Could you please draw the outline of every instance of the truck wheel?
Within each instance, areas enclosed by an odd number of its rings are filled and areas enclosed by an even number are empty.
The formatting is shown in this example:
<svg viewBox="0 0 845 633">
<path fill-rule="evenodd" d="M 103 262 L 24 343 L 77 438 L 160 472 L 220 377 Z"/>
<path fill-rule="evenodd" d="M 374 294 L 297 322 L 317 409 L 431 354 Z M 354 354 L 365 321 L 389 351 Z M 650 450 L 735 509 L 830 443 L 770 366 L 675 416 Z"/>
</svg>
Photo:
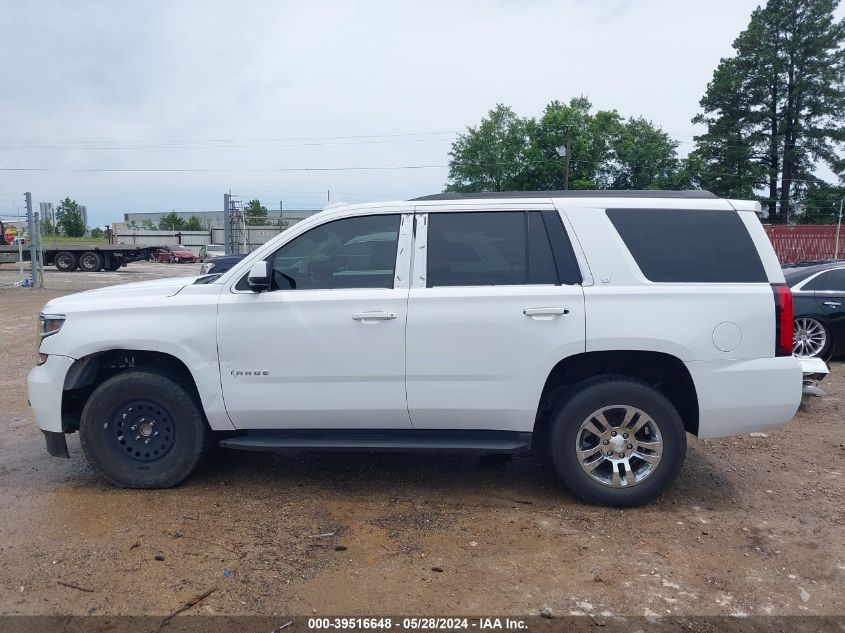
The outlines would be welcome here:
<svg viewBox="0 0 845 633">
<path fill-rule="evenodd" d="M 622 507 L 638 506 L 654 500 L 673 482 L 680 470 L 686 453 L 686 434 L 681 418 L 674 406 L 663 394 L 645 383 L 633 379 L 609 377 L 584 381 L 569 392 L 575 394 L 561 402 L 552 418 L 551 441 L 552 456 L 555 467 L 564 484 L 578 497 L 592 504 Z"/>
<path fill-rule="evenodd" d="M 81 254 L 79 258 L 79 268 L 85 272 L 95 272 L 100 270 L 103 266 L 103 260 L 100 254 L 92 251 Z"/>
<path fill-rule="evenodd" d="M 117 486 L 132 488 L 165 488 L 177 485 L 193 471 L 207 447 L 211 436 L 193 396 L 173 380 L 160 374 L 146 371 L 126 371 L 118 374 L 107 380 L 92 393 L 83 410 L 80 423 L 81 446 L 90 464 L 106 479 Z"/>
<path fill-rule="evenodd" d="M 117 271 L 121 266 L 121 260 L 118 259 L 112 256 L 110 265 L 107 268 L 107 270 L 112 271 Z"/>
<path fill-rule="evenodd" d="M 77 257 L 73 252 L 61 251 L 54 256 L 54 263 L 57 269 L 62 272 L 71 272 L 77 268 Z"/>
</svg>

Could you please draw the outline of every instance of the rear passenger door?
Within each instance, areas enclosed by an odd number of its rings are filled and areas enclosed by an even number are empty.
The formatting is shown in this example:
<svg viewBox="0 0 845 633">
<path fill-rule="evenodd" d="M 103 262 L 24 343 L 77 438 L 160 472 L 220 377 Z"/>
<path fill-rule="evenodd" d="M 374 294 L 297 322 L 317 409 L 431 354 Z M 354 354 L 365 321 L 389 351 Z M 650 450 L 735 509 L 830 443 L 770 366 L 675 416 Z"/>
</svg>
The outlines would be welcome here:
<svg viewBox="0 0 845 633">
<path fill-rule="evenodd" d="M 410 416 L 414 429 L 458 429 L 532 431 L 543 383 L 554 365 L 565 357 L 585 351 L 585 320 L 581 273 L 559 213 L 553 209 L 453 210 L 440 207 L 416 215 L 412 286 L 410 290 L 406 339 L 406 389 Z"/>
</svg>

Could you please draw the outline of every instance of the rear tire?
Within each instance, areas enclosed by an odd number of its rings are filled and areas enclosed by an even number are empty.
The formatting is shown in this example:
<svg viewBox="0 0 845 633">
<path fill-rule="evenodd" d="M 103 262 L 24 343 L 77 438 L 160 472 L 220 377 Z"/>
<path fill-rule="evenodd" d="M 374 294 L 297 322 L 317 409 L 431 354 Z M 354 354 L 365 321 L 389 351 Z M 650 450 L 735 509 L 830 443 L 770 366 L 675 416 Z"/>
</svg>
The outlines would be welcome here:
<svg viewBox="0 0 845 633">
<path fill-rule="evenodd" d="M 121 266 L 121 261 L 115 257 L 111 257 L 111 262 L 107 269 L 108 270 L 113 272 L 118 270 Z"/>
<path fill-rule="evenodd" d="M 54 256 L 54 264 L 57 270 L 63 272 L 70 272 L 76 269 L 78 264 L 76 255 L 74 253 L 66 251 L 61 251 Z"/>
<path fill-rule="evenodd" d="M 174 380 L 157 373 L 145 371 L 126 371 L 109 378 L 92 393 L 81 414 L 80 437 L 82 448 L 89 462 L 100 475 L 117 486 L 131 488 L 165 488 L 177 485 L 191 474 L 209 445 L 211 436 L 194 396 Z"/>
<path fill-rule="evenodd" d="M 98 252 L 90 251 L 82 254 L 79 258 L 78 264 L 80 269 L 85 272 L 96 272 L 103 268 L 103 258 Z"/>
<path fill-rule="evenodd" d="M 606 377 L 584 381 L 573 388 L 571 397 L 563 398 L 552 417 L 550 444 L 554 465 L 562 481 L 575 495 L 592 504 L 620 507 L 639 506 L 654 500 L 675 480 L 683 463 L 686 451 L 686 437 L 683 423 L 674 405 L 659 391 L 641 381 L 625 378 Z"/>
</svg>

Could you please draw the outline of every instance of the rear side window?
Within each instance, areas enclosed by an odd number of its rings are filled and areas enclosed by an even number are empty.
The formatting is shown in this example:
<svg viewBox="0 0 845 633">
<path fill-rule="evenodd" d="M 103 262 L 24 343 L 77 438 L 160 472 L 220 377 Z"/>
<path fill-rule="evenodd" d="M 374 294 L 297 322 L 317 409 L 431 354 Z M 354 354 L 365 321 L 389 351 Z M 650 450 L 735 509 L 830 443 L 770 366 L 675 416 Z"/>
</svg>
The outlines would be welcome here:
<svg viewBox="0 0 845 633">
<path fill-rule="evenodd" d="M 465 286 L 520 285 L 526 282 L 526 244 L 525 214 L 521 212 L 474 212 L 470 213 L 434 213 L 429 215 L 427 255 L 427 277 L 429 286 Z"/>
<path fill-rule="evenodd" d="M 723 283 L 747 283 L 768 282 L 767 277 L 755 245 L 737 212 L 717 210 L 611 209 L 606 212 L 645 277 L 651 281 L 660 282 Z"/>
<path fill-rule="evenodd" d="M 801 290 L 833 291 L 840 292 L 845 292 L 845 269 L 836 269 L 821 274 L 806 283 Z"/>
<path fill-rule="evenodd" d="M 538 211 L 430 213 L 428 223 L 427 268 L 427 287 L 446 286 L 479 286 L 541 284 L 576 283 L 581 281 L 579 273 L 573 273 L 569 265 L 570 259 L 574 262 L 574 256 L 559 218 L 556 216 L 558 233 L 548 229 L 549 220 Z M 566 278 L 560 276 L 560 268 L 566 268 Z"/>
</svg>

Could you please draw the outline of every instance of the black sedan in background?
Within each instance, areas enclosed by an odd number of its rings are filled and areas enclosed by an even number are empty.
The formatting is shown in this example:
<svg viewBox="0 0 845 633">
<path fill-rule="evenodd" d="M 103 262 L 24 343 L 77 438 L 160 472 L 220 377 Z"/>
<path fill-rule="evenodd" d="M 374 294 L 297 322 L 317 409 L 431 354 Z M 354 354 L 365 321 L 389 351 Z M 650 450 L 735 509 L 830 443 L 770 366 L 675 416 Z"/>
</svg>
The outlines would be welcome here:
<svg viewBox="0 0 845 633">
<path fill-rule="evenodd" d="M 793 353 L 800 357 L 817 357 L 827 360 L 832 357 L 845 354 L 845 261 L 841 260 L 837 262 L 794 268 L 786 268 L 784 272 L 786 280 L 792 291 L 794 307 L 794 326 Z"/>
<path fill-rule="evenodd" d="M 219 256 L 207 259 L 203 264 L 201 268 L 201 274 L 220 274 L 229 270 L 247 256 L 244 254 L 237 254 L 235 255 L 229 255 Z"/>
</svg>

